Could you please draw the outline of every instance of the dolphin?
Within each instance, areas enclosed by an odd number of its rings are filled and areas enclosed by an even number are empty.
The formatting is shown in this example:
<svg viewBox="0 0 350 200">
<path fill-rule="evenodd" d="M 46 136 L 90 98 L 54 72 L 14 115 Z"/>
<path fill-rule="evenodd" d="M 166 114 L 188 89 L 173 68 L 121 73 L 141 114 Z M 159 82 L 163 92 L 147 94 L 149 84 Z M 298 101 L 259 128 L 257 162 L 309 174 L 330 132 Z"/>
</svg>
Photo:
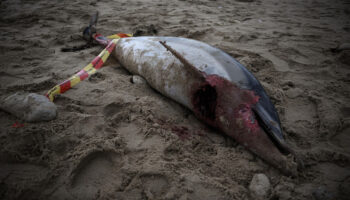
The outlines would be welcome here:
<svg viewBox="0 0 350 200">
<path fill-rule="evenodd" d="M 246 68 L 235 59 L 223 51 L 219 49 L 202 42 L 187 38 L 173 37 L 141 36 L 143 37 L 125 37 L 119 39 L 112 54 L 120 63 L 123 67 L 133 74 L 142 76 L 150 86 L 162 94 L 190 109 L 198 119 L 228 135 L 252 152 L 285 174 L 295 176 L 297 172 L 297 164 L 291 158 L 298 160 L 294 152 L 287 144 L 284 138 L 278 113 L 261 84 Z M 97 33 L 93 25 L 97 22 L 97 13 L 83 33 L 85 38 L 93 38 L 99 43 L 103 45 L 109 44 L 110 40 Z"/>
<path fill-rule="evenodd" d="M 219 49 L 199 41 L 185 38 L 173 37 L 132 37 L 128 38 L 120 38 L 112 55 L 119 61 L 122 66 L 132 73 L 143 77 L 150 86 L 162 94 L 192 110 L 196 117 L 211 126 L 220 130 L 232 138 L 258 156 L 286 174 L 292 174 L 296 173 L 286 155 L 294 153 L 286 144 L 283 134 L 278 114 L 261 84 L 243 65 L 226 53 Z"/>
</svg>

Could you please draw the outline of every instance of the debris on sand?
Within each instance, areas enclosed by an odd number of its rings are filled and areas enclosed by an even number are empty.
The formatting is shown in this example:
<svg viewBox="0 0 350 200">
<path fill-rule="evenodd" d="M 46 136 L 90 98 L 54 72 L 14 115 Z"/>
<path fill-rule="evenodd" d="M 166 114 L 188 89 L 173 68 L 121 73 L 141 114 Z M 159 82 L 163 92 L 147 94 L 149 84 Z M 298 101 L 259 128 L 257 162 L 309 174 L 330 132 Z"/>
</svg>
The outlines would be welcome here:
<svg viewBox="0 0 350 200">
<path fill-rule="evenodd" d="M 137 75 L 133 75 L 131 78 L 131 82 L 134 84 L 146 84 L 146 80 L 142 77 Z"/>
<path fill-rule="evenodd" d="M 0 101 L 0 109 L 10 113 L 15 116 L 22 119 L 28 122 L 32 122 L 49 121 L 56 118 L 56 111 L 57 109 L 54 103 L 53 103 L 45 96 L 34 93 L 16 93 L 3 98 Z"/>
<path fill-rule="evenodd" d="M 249 186 L 250 195 L 256 199 L 264 199 L 269 195 L 270 189 L 270 182 L 268 178 L 265 174 L 259 173 L 261 174 L 255 174 Z"/>
</svg>

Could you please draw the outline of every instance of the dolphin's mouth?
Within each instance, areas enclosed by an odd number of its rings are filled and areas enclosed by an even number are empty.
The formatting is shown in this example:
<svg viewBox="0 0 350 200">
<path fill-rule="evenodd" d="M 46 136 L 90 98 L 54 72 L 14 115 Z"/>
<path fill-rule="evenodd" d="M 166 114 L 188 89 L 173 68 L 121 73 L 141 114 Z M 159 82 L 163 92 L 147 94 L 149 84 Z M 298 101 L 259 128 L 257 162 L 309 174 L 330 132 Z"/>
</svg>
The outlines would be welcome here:
<svg viewBox="0 0 350 200">
<path fill-rule="evenodd" d="M 257 104 L 252 110 L 260 126 L 265 132 L 269 137 L 270 139 L 279 150 L 282 154 L 287 155 L 291 153 L 291 149 L 286 145 L 284 139 L 277 136 L 280 131 L 280 129 L 276 128 L 279 126 L 278 122 L 274 121 L 273 119 L 266 115 L 266 112 L 264 112 L 264 108 L 260 105 L 262 104 Z"/>
</svg>

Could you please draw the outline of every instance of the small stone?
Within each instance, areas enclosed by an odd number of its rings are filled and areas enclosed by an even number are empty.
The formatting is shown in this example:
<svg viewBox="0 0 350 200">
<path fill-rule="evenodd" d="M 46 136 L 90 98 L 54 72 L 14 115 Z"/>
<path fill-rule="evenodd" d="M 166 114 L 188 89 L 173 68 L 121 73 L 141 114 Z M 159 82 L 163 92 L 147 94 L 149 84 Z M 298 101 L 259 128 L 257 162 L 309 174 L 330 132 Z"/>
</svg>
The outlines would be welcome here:
<svg viewBox="0 0 350 200">
<path fill-rule="evenodd" d="M 133 75 L 131 79 L 131 82 L 135 84 L 145 84 L 146 82 L 146 80 L 142 77 L 137 75 Z"/>
<path fill-rule="evenodd" d="M 282 86 L 296 87 L 295 86 L 295 84 L 290 80 L 286 80 L 282 82 Z"/>
<path fill-rule="evenodd" d="M 241 21 L 237 20 L 233 20 L 234 23 L 241 23 Z"/>
<path fill-rule="evenodd" d="M 1 99 L 0 104 L 0 109 L 1 109 L 19 118 L 28 122 L 32 122 L 49 121 L 55 118 L 57 109 L 54 103 L 53 103 L 45 96 L 33 93 L 16 93 Z"/>
<path fill-rule="evenodd" d="M 249 186 L 250 195 L 256 199 L 265 199 L 269 195 L 270 189 L 270 183 L 268 177 L 264 174 L 255 174 Z"/>
<path fill-rule="evenodd" d="M 303 94 L 303 90 L 299 88 L 290 88 L 290 89 L 286 91 L 287 98 L 288 97 L 291 99 L 293 99 L 302 95 Z"/>
</svg>

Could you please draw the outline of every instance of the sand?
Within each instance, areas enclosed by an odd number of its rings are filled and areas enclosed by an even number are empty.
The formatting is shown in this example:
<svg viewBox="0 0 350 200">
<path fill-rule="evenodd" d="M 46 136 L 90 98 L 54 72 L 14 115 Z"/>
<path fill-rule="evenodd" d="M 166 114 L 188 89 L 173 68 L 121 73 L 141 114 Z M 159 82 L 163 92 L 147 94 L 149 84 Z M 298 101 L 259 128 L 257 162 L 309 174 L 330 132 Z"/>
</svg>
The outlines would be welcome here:
<svg viewBox="0 0 350 200">
<path fill-rule="evenodd" d="M 349 50 L 335 53 L 329 50 L 342 43 L 350 43 L 350 3 L 345 0 L 332 1 L 324 0 L 297 1 L 249 0 L 180 0 L 168 1 L 154 0 L 140 1 L 130 0 L 109 1 L 103 0 L 71 1 L 55 1 L 5 0 L 0 2 L 0 61 L 0 95 L 7 95 L 17 91 L 35 92 L 43 94 L 53 86 L 69 77 L 89 63 L 103 48 L 98 46 L 76 52 L 61 52 L 60 48 L 84 44 L 80 34 L 92 15 L 97 9 L 101 14 L 97 29 L 105 35 L 121 32 L 149 35 L 188 37 L 208 43 L 225 51 L 240 61 L 260 80 L 278 110 L 287 141 L 304 161 L 305 167 L 296 177 L 286 177 L 228 137 L 198 121 L 190 111 L 155 91 L 146 84 L 133 84 L 130 80 L 132 76 L 113 58 L 109 59 L 105 66 L 90 78 L 56 99 L 58 118 L 50 122 L 28 123 L 0 110 L 0 199 L 251 199 L 248 186 L 255 173 L 264 173 L 271 181 L 270 199 L 346 199 L 350 194 L 350 115 Z"/>
</svg>

